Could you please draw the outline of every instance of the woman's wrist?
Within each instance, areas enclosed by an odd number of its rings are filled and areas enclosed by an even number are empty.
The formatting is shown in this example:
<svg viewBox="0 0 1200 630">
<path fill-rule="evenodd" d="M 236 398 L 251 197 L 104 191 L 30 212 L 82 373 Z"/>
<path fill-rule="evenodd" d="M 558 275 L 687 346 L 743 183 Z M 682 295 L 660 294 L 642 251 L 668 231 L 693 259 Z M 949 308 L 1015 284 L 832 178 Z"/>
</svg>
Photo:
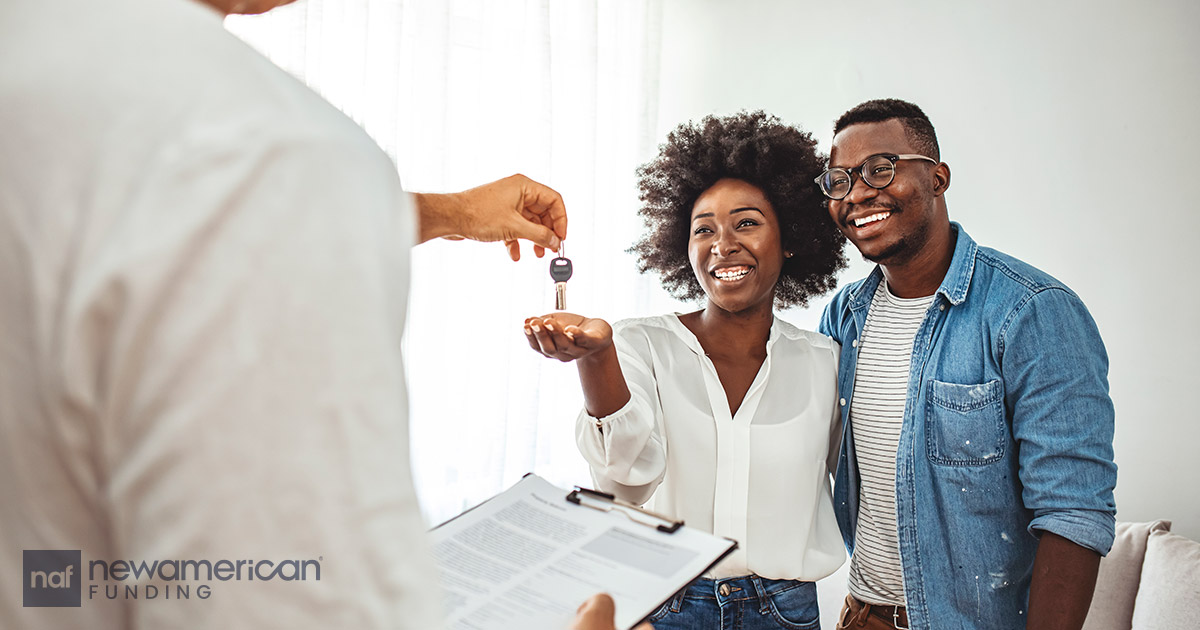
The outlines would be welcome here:
<svg viewBox="0 0 1200 630">
<path fill-rule="evenodd" d="M 585 365 L 591 369 L 599 368 L 610 362 L 617 362 L 618 359 L 613 342 L 610 338 L 605 344 L 595 349 L 586 355 L 575 360 L 582 370 Z"/>
<path fill-rule="evenodd" d="M 618 411 L 629 402 L 631 395 L 621 370 L 615 347 L 610 340 L 609 345 L 602 349 L 576 361 L 584 394 L 585 406 L 589 415 L 595 418 L 606 417 Z"/>
</svg>

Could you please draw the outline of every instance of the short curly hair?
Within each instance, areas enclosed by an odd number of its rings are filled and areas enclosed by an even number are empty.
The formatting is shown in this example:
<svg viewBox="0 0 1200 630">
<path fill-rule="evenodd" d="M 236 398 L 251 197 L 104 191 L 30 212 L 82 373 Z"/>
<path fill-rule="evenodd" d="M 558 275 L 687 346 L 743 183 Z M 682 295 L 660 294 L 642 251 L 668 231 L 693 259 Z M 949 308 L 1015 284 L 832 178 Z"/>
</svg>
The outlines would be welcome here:
<svg viewBox="0 0 1200 630">
<path fill-rule="evenodd" d="M 876 99 L 861 103 L 843 114 L 835 123 L 834 132 L 835 136 L 847 127 L 857 124 L 883 122 L 894 119 L 899 120 L 902 125 L 909 140 L 927 156 L 940 161 L 940 150 L 934 127 L 924 112 L 915 104 L 897 99 Z"/>
<path fill-rule="evenodd" d="M 783 249 L 794 255 L 785 259 L 774 293 L 777 308 L 806 305 L 810 299 L 836 287 L 836 274 L 845 267 L 844 237 L 829 217 L 824 198 L 813 181 L 824 170 L 827 157 L 816 150 L 816 142 L 810 134 L 761 111 L 744 112 L 724 117 L 707 116 L 698 123 L 684 123 L 670 133 L 657 158 L 637 169 L 642 206 L 639 211 L 647 230 L 628 251 L 638 256 L 638 270 L 658 273 L 665 289 L 674 297 L 688 302 L 706 297 L 687 257 L 692 209 L 701 194 L 722 178 L 741 179 L 761 189 L 774 209 L 779 222 Z"/>
</svg>

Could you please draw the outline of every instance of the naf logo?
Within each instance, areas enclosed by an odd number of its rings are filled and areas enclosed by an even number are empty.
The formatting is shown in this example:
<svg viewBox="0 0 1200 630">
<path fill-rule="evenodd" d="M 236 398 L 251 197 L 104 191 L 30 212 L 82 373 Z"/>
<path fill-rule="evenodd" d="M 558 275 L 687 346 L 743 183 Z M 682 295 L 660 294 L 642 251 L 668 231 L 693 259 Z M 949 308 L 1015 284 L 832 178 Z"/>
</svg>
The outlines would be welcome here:
<svg viewBox="0 0 1200 630">
<path fill-rule="evenodd" d="M 23 550 L 23 606 L 28 607 L 81 607 L 81 550 Z"/>
</svg>

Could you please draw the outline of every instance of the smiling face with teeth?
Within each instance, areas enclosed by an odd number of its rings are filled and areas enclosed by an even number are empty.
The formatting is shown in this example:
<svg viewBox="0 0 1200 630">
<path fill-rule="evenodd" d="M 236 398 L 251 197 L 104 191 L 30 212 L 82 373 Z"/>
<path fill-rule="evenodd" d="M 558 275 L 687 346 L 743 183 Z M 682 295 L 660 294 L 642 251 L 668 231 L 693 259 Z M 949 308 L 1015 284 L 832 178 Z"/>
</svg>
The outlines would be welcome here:
<svg viewBox="0 0 1200 630">
<path fill-rule="evenodd" d="M 922 161 L 902 160 L 897 162 L 894 180 L 883 189 L 871 188 L 856 175 L 850 192 L 843 200 L 829 200 L 828 209 L 834 222 L 867 260 L 889 267 L 899 268 L 919 259 L 933 248 L 944 248 L 945 236 L 949 234 L 949 224 L 943 195 L 949 183 L 949 169 L 943 164 L 934 165 Z M 879 122 L 853 124 L 843 129 L 834 138 L 830 159 L 831 167 L 851 168 L 861 164 L 869 157 L 880 154 L 921 154 L 898 118 Z"/>
<path fill-rule="evenodd" d="M 773 207 L 761 189 L 743 180 L 726 178 L 718 181 L 699 196 L 692 210 L 688 248 L 689 259 L 695 276 L 708 298 L 708 306 L 733 313 L 743 313 L 752 309 L 772 309 L 776 284 L 783 264 L 783 256 L 779 223 Z"/>
</svg>

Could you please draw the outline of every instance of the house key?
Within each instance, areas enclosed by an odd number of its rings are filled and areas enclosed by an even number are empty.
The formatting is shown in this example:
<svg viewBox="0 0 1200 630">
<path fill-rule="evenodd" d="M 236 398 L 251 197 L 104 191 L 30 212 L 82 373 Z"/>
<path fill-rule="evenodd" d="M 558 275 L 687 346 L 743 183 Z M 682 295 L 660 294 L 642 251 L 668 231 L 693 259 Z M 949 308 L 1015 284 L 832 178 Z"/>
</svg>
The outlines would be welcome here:
<svg viewBox="0 0 1200 630">
<path fill-rule="evenodd" d="M 560 244 L 558 256 L 551 260 L 550 269 L 550 274 L 555 283 L 555 310 L 566 310 L 565 299 L 566 283 L 571 277 L 573 273 L 573 267 L 571 261 L 564 256 L 565 248 Z"/>
</svg>

